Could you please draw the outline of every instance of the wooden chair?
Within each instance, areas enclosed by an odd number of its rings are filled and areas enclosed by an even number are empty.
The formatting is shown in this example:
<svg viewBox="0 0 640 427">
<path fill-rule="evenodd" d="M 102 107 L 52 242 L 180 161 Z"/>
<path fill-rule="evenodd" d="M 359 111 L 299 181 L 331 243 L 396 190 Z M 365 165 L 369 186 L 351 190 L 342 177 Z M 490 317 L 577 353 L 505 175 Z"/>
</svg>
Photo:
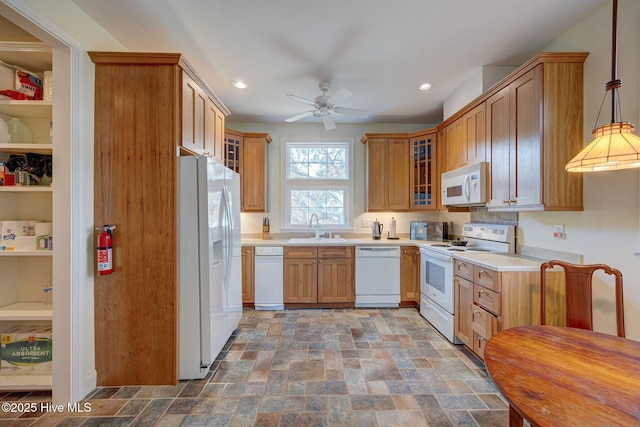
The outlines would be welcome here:
<svg viewBox="0 0 640 427">
<path fill-rule="evenodd" d="M 566 326 L 584 329 L 593 330 L 592 301 L 592 276 L 595 271 L 602 270 L 606 273 L 615 276 L 617 334 L 620 338 L 625 336 L 623 299 L 622 276 L 620 271 L 603 264 L 579 265 L 555 260 L 541 264 L 541 289 L 540 293 L 541 303 L 541 315 L 540 322 L 543 326 L 546 322 L 546 270 L 558 266 L 564 268 L 564 273 L 566 289 Z"/>
</svg>

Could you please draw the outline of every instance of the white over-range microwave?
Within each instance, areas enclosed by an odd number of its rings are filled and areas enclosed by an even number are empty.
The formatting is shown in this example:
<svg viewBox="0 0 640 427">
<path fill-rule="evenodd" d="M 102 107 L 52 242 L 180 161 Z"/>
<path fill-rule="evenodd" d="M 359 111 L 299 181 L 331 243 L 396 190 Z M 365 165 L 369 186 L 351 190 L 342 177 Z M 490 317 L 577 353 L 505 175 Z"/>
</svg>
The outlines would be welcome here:
<svg viewBox="0 0 640 427">
<path fill-rule="evenodd" d="M 445 205 L 482 206 L 486 204 L 486 186 L 487 162 L 481 162 L 446 172 L 441 174 L 442 204 Z"/>
</svg>

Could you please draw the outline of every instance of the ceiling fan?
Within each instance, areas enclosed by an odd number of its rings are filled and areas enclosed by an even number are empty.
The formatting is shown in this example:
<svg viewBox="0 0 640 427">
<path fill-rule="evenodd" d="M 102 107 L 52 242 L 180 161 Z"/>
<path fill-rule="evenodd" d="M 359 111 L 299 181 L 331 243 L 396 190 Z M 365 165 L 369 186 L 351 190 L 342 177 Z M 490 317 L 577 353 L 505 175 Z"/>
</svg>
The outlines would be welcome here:
<svg viewBox="0 0 640 427">
<path fill-rule="evenodd" d="M 322 82 L 318 85 L 323 94 L 318 96 L 313 101 L 290 94 L 286 96 L 314 107 L 314 109 L 302 113 L 289 118 L 284 121 L 289 122 L 293 122 L 308 116 L 320 117 L 326 130 L 330 130 L 336 128 L 332 112 L 356 117 L 365 118 L 369 115 L 368 111 L 364 110 L 337 106 L 336 104 L 346 99 L 352 95 L 351 92 L 345 89 L 340 89 L 330 96 L 326 94 L 331 85 L 327 82 Z"/>
</svg>

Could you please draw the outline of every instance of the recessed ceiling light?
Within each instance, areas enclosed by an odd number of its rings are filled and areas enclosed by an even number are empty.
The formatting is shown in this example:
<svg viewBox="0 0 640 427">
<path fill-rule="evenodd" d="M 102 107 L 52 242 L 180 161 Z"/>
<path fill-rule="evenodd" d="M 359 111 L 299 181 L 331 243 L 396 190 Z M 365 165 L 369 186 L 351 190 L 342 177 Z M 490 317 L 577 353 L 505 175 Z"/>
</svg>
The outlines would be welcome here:
<svg viewBox="0 0 640 427">
<path fill-rule="evenodd" d="M 428 90 L 433 86 L 429 83 L 424 83 L 419 86 L 419 90 L 424 91 Z"/>
<path fill-rule="evenodd" d="M 244 89 L 248 86 L 241 80 L 236 80 L 232 82 L 233 86 L 239 89 Z"/>
</svg>

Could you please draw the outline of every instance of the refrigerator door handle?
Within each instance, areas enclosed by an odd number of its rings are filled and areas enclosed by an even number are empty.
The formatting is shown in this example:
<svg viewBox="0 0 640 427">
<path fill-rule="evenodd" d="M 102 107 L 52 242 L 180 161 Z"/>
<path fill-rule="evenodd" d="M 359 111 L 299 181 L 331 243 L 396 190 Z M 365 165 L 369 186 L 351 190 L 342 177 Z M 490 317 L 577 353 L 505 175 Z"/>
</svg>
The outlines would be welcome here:
<svg viewBox="0 0 640 427">
<path fill-rule="evenodd" d="M 224 286 L 227 290 L 229 286 L 230 275 L 231 269 L 231 260 L 233 253 L 233 237 L 232 232 L 233 226 L 232 221 L 231 208 L 228 201 L 227 190 L 228 192 L 227 186 L 223 184 L 222 202 L 224 213 L 225 218 L 227 223 L 227 227 L 224 227 L 224 236 L 227 249 L 226 252 L 226 260 L 225 267 Z"/>
</svg>

